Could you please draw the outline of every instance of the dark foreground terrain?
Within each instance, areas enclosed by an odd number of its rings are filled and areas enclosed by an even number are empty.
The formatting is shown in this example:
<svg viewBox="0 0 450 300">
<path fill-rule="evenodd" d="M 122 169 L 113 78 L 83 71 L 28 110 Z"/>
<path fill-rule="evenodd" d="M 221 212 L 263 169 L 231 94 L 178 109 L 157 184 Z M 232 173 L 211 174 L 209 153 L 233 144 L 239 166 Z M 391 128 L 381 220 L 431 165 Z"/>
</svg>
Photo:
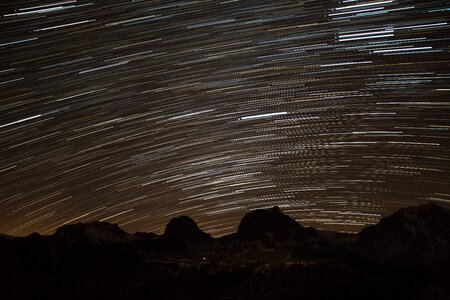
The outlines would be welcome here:
<svg viewBox="0 0 450 300">
<path fill-rule="evenodd" d="M 194 221 L 188 217 L 173 218 L 162 235 L 147 233 L 128 234 L 115 225 L 103 222 L 81 223 L 60 227 L 51 237 L 35 234 L 22 238 L 0 236 L 0 299 L 427 299 L 431 300 L 450 299 L 450 211 L 432 204 L 403 209 L 354 235 L 318 231 L 312 228 L 304 228 L 275 207 L 269 210 L 258 210 L 248 213 L 241 221 L 237 233 L 216 239 L 200 230 Z"/>
</svg>

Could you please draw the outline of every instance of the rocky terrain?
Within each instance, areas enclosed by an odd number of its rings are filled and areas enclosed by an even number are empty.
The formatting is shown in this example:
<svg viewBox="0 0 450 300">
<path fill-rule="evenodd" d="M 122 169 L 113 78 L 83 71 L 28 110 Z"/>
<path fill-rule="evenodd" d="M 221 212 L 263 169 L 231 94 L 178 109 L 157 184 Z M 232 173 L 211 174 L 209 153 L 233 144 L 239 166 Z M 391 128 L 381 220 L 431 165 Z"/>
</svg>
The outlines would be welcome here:
<svg viewBox="0 0 450 300">
<path fill-rule="evenodd" d="M 354 235 L 325 232 L 303 227 L 276 207 L 266 210 L 255 210 L 243 217 L 236 233 L 216 239 L 201 230 L 191 218 L 183 216 L 172 219 L 163 234 L 144 233 L 128 234 L 116 225 L 103 222 L 81 223 L 62 226 L 51 237 L 35 234 L 21 238 L 0 235 L 0 299 L 418 299 L 429 300 L 450 299 L 450 211 L 434 204 L 427 204 L 403 209 Z"/>
</svg>

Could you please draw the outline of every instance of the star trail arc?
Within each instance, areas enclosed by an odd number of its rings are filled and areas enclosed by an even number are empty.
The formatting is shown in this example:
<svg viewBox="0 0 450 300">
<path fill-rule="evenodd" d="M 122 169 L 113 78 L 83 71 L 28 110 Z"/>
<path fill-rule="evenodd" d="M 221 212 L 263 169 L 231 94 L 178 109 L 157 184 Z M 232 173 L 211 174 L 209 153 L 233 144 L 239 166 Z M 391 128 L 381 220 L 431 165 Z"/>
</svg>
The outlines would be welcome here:
<svg viewBox="0 0 450 300">
<path fill-rule="evenodd" d="M 101 220 L 117 223 L 130 232 L 147 231 L 161 232 L 170 218 L 181 214 L 193 216 L 203 230 L 219 236 L 235 231 L 238 221 L 249 210 L 277 205 L 302 224 L 319 228 L 355 232 L 401 207 L 433 201 L 444 206 L 450 206 L 450 93 L 450 4 L 444 0 L 315 1 L 105 1 L 70 0 L 66 1 L 8 1 L 0 6 L 0 233 L 25 235 L 35 231 L 48 234 L 63 224 Z"/>
</svg>

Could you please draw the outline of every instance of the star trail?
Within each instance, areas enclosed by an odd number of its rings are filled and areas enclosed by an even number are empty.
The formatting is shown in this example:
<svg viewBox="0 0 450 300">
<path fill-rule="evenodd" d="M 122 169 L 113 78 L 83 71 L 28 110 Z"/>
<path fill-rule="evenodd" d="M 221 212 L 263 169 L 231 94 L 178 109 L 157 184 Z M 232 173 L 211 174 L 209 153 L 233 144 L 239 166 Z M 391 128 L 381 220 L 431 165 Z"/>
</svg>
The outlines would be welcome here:
<svg viewBox="0 0 450 300">
<path fill-rule="evenodd" d="M 354 233 L 401 207 L 429 202 L 450 207 L 450 2 L 442 0 L 329 1 L 325 0 L 273 1 L 135 1 L 113 0 L 23 1 L 11 0 L 0 5 L 0 233 L 22 236 L 35 231 L 48 235 L 63 224 L 100 220 L 116 223 L 129 232 L 150 231 L 161 233 L 169 220 L 177 215 L 188 215 L 194 218 L 202 229 L 217 236 L 235 231 L 240 218 L 250 210 L 277 205 L 303 225 Z"/>
</svg>

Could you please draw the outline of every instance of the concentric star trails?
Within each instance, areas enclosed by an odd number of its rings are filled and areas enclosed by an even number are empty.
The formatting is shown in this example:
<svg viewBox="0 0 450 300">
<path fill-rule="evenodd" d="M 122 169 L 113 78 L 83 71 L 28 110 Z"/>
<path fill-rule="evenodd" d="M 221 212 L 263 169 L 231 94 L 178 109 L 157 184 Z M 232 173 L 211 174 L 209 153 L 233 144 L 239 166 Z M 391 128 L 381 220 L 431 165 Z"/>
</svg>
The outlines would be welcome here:
<svg viewBox="0 0 450 300">
<path fill-rule="evenodd" d="M 238 1 L 158 1 L 98 0 L 22 1 L 12 0 L 0 5 L 0 233 L 26 235 L 35 231 L 48 234 L 63 224 L 101 220 L 118 224 L 128 231 L 152 231 L 160 234 L 169 220 L 178 215 L 188 215 L 194 218 L 202 229 L 218 236 L 235 231 L 238 222 L 247 211 L 277 205 L 303 225 L 354 233 L 401 207 L 432 201 L 450 207 L 450 4 L 443 0 L 428 0 Z"/>
</svg>

